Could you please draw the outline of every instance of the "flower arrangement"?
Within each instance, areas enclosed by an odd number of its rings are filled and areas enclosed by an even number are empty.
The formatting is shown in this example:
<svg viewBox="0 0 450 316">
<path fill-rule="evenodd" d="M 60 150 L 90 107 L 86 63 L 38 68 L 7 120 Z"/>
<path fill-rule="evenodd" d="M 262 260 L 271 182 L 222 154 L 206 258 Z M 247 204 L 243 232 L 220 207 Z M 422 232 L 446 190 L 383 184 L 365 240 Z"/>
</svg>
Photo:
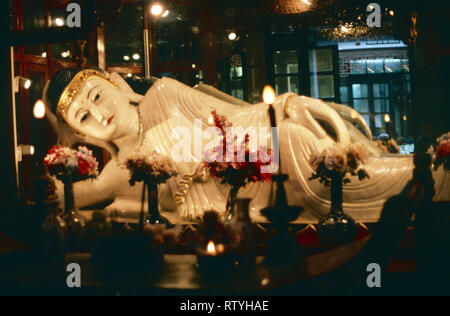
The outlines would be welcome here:
<svg viewBox="0 0 450 316">
<path fill-rule="evenodd" d="M 395 154 L 399 154 L 400 152 L 400 148 L 398 144 L 395 139 L 389 139 L 385 138 L 376 141 L 377 147 L 381 149 L 384 152 Z"/>
<path fill-rule="evenodd" d="M 228 122 L 225 116 L 218 115 L 216 111 L 212 111 L 215 125 L 223 134 L 222 142 L 212 150 L 204 153 L 204 161 L 197 170 L 198 175 L 204 169 L 208 169 L 212 177 L 222 179 L 222 184 L 228 184 L 233 187 L 238 188 L 243 187 L 250 183 L 259 182 L 270 182 L 273 174 L 261 172 L 261 167 L 271 165 L 271 159 L 261 159 L 262 152 L 267 153 L 270 158 L 271 152 L 262 147 L 256 151 L 250 151 L 249 144 L 250 136 L 247 134 L 242 142 L 236 147 L 237 138 L 236 134 L 233 140 L 226 137 L 227 133 L 227 128 L 232 127 L 232 124 Z M 223 157 L 226 153 L 229 157 L 234 157 L 233 161 L 229 162 L 224 161 Z M 239 159 L 238 154 L 243 151 L 245 159 Z"/>
<path fill-rule="evenodd" d="M 146 154 L 138 153 L 128 159 L 125 164 L 130 173 L 130 183 L 133 187 L 136 182 L 144 182 L 148 181 L 154 184 L 160 184 L 165 183 L 172 177 L 177 175 L 174 164 L 169 157 L 160 154 L 154 151 L 152 154 Z"/>
<path fill-rule="evenodd" d="M 434 169 L 437 170 L 441 164 L 444 170 L 450 170 L 450 132 L 446 132 L 448 133 L 442 135 L 436 139 L 436 143 L 435 146 L 431 145 L 427 152 L 432 156 L 434 165 Z"/>
<path fill-rule="evenodd" d="M 335 173 L 342 175 L 344 184 L 349 183 L 350 179 L 344 177 L 348 174 L 354 176 L 358 176 L 359 180 L 361 181 L 369 177 L 368 173 L 359 166 L 367 162 L 369 155 L 367 151 L 362 144 L 357 143 L 346 147 L 341 145 L 330 147 L 318 154 L 313 155 L 310 161 L 315 171 L 310 180 L 319 179 L 320 183 L 322 183 L 326 186 L 330 186 L 333 175 Z"/>
<path fill-rule="evenodd" d="M 350 183 L 350 179 L 345 177 L 348 174 L 358 177 L 360 181 L 370 177 L 368 173 L 360 166 L 368 161 L 369 154 L 362 144 L 357 143 L 347 146 L 343 146 L 339 144 L 326 149 L 319 154 L 313 155 L 310 161 L 315 171 L 309 180 L 317 179 L 327 187 L 331 187 L 331 206 L 330 213 L 319 220 L 319 234 L 320 238 L 324 244 L 337 245 L 353 241 L 356 235 L 357 229 L 354 221 L 351 217 L 344 213 L 343 206 L 343 184 Z"/>
<path fill-rule="evenodd" d="M 77 151 L 68 147 L 54 146 L 44 158 L 43 162 L 49 173 L 53 176 L 62 181 L 69 176 L 77 180 L 81 180 L 98 177 L 98 162 L 89 149 L 83 146 L 79 146 Z"/>
<path fill-rule="evenodd" d="M 158 192 L 158 185 L 165 183 L 172 177 L 178 175 L 175 169 L 175 166 L 170 158 L 155 152 L 149 154 L 137 153 L 126 161 L 125 165 L 130 172 L 130 185 L 134 186 L 138 182 L 144 182 L 142 200 L 141 214 L 140 216 L 139 229 L 142 233 L 143 231 L 144 224 L 148 223 L 152 225 L 157 224 L 165 224 L 167 228 L 172 228 L 173 226 L 168 219 L 160 215 L 159 211 Z M 144 201 L 146 189 L 148 193 L 148 216 L 144 219 Z"/>
</svg>

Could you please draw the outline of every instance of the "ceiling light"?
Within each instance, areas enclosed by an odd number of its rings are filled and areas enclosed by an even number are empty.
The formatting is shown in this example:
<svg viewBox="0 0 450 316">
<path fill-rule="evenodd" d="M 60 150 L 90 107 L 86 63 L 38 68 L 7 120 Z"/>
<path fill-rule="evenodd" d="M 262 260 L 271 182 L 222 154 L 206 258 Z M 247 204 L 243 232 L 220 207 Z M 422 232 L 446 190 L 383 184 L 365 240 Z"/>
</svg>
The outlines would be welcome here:
<svg viewBox="0 0 450 316">
<path fill-rule="evenodd" d="M 234 32 L 230 32 L 228 35 L 228 39 L 231 41 L 233 41 L 237 39 L 237 34 Z"/>
<path fill-rule="evenodd" d="M 27 91 L 31 86 L 31 80 L 27 79 L 24 83 L 24 87 Z"/>
<path fill-rule="evenodd" d="M 15 92 L 19 92 L 19 88 L 21 85 L 24 89 L 28 90 L 31 86 L 32 83 L 30 79 L 21 76 L 17 76 L 16 78 L 15 76 L 14 88 Z"/>
<path fill-rule="evenodd" d="M 343 33 L 348 33 L 349 31 L 349 29 L 345 26 L 341 26 L 341 28 L 340 28 Z"/>
<path fill-rule="evenodd" d="M 65 22 L 64 19 L 60 18 L 56 18 L 55 21 L 56 26 L 60 27 L 64 26 Z"/>
<path fill-rule="evenodd" d="M 152 4 L 151 11 L 152 15 L 156 16 L 160 16 L 162 14 L 164 9 L 163 8 L 161 4 L 154 4 L 153 6 Z"/>
</svg>

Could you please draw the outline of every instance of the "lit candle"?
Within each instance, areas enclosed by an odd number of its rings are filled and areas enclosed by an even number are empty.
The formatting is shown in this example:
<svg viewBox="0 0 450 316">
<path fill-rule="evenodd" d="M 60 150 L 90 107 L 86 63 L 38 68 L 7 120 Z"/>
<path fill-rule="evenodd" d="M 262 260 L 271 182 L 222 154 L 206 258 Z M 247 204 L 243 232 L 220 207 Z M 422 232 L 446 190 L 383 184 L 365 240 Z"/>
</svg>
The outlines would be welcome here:
<svg viewBox="0 0 450 316">
<path fill-rule="evenodd" d="M 386 125 L 386 130 L 388 134 L 389 138 L 393 138 L 394 133 L 393 128 L 393 126 L 391 122 L 390 115 L 385 113 L 384 118 Z"/>
<path fill-rule="evenodd" d="M 209 255 L 216 256 L 217 254 L 216 247 L 213 241 L 210 241 L 207 246 L 207 254 Z"/>
<path fill-rule="evenodd" d="M 279 157 L 278 152 L 279 154 L 279 140 L 277 126 L 275 110 L 273 106 L 274 101 L 275 103 L 276 97 L 276 93 L 274 89 L 269 85 L 266 85 L 263 91 L 263 97 L 264 103 L 268 105 L 269 107 L 268 113 L 269 113 L 271 128 L 272 126 L 273 136 L 273 147 L 275 154 L 276 152 L 275 157 Z M 277 163 L 279 172 L 281 172 L 281 159 L 278 159 Z"/>
<path fill-rule="evenodd" d="M 274 103 L 276 98 L 276 94 L 274 90 L 270 85 L 266 85 L 263 91 L 263 97 L 264 101 L 269 107 L 269 113 L 271 125 L 273 127 L 277 127 L 275 113 L 275 111 L 273 107 L 273 103 Z"/>
</svg>

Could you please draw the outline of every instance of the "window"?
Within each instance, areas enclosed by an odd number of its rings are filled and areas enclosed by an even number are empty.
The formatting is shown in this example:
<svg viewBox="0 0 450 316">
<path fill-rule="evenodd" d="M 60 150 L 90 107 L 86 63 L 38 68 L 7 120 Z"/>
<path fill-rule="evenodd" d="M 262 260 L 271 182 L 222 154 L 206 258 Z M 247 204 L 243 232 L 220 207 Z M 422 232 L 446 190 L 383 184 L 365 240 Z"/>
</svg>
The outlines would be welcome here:
<svg viewBox="0 0 450 316">
<path fill-rule="evenodd" d="M 287 51 L 276 51 L 274 54 L 275 89 L 278 95 L 288 92 L 299 93 L 299 73 L 298 55 L 297 51 L 293 50 Z"/>
<path fill-rule="evenodd" d="M 350 100 L 349 95 L 349 88 L 346 86 L 342 86 L 340 87 L 341 103 L 344 104 L 348 105 Z"/>
<path fill-rule="evenodd" d="M 334 75 L 333 72 L 334 68 L 333 63 L 333 50 L 329 48 L 321 48 L 319 49 L 315 49 L 309 50 L 309 60 L 310 82 L 310 95 L 315 98 L 323 99 L 329 101 L 334 101 L 335 95 Z"/>
<path fill-rule="evenodd" d="M 194 8 L 188 9 L 179 7 L 181 8 L 171 8 L 171 14 L 162 20 L 156 21 L 156 49 L 157 63 L 164 64 L 175 62 L 179 63 L 186 62 L 201 61 L 200 34 L 200 30 L 197 20 L 192 17 L 198 13 Z"/>
<path fill-rule="evenodd" d="M 42 0 L 36 0 L 32 1 L 28 0 L 23 2 L 23 31 L 29 31 L 37 29 L 42 29 L 46 27 L 45 18 L 45 14 L 44 5 Z M 24 53 L 31 55 L 42 55 L 45 50 L 45 46 L 42 44 L 38 45 L 29 45 L 24 47 Z"/>
<path fill-rule="evenodd" d="M 375 124 L 375 128 L 380 129 L 385 128 L 386 124 L 385 123 L 385 115 L 388 114 L 389 116 L 390 108 L 390 100 L 389 85 L 384 83 L 377 83 L 373 85 L 374 108 Z"/>
<path fill-rule="evenodd" d="M 369 96 L 369 92 L 368 85 L 366 84 L 353 84 L 352 86 L 353 100 L 354 109 L 362 115 L 366 121 L 369 127 L 371 126 L 370 117 Z"/>
<path fill-rule="evenodd" d="M 339 55 L 340 71 L 340 77 L 347 77 L 350 75 L 368 75 L 397 73 L 410 72 L 408 55 L 406 49 L 394 49 L 386 50 L 374 49 L 372 50 L 365 50 L 359 51 L 355 50 L 351 51 L 340 51 Z"/>
<path fill-rule="evenodd" d="M 125 66 L 142 67 L 144 55 L 143 50 L 143 34 L 144 22 L 142 12 L 142 4 L 138 2 L 134 3 L 124 3 L 119 19 L 105 28 L 106 63 L 108 67 Z"/>
<path fill-rule="evenodd" d="M 241 53 L 236 53 L 229 58 L 221 61 L 217 66 L 217 70 L 220 75 L 219 88 L 222 91 L 231 95 L 232 96 L 241 100 L 245 100 L 247 96 L 246 87 L 245 61 L 245 56 Z"/>
</svg>

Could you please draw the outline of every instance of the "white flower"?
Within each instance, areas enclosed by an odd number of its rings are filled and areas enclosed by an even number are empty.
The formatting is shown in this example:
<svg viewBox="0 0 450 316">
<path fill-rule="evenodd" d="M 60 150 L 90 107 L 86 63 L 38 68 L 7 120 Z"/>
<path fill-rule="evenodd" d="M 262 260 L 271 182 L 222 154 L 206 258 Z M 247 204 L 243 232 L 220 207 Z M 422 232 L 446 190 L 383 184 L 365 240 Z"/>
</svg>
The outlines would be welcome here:
<svg viewBox="0 0 450 316">
<path fill-rule="evenodd" d="M 365 147 L 360 143 L 356 143 L 349 146 L 351 147 L 348 148 L 348 152 L 352 155 L 354 156 L 358 163 L 362 163 L 363 164 L 367 163 L 367 162 L 369 158 L 369 153 Z"/>
<path fill-rule="evenodd" d="M 335 170 L 339 172 L 345 172 L 347 165 L 347 156 L 346 149 L 341 145 L 337 144 L 336 146 L 327 148 L 325 153 L 325 157 L 324 162 L 328 170 Z"/>
</svg>

